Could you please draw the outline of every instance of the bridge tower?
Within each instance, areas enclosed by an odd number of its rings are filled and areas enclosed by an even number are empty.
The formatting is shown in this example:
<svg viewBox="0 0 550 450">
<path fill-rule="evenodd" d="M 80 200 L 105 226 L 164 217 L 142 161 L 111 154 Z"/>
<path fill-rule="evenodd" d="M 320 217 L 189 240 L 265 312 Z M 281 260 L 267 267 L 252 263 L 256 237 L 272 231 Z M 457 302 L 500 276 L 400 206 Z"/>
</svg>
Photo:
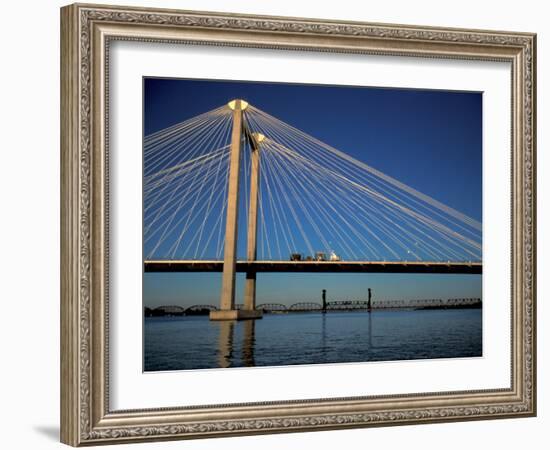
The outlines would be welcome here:
<svg viewBox="0 0 550 450">
<path fill-rule="evenodd" d="M 228 106 L 232 111 L 233 124 L 231 137 L 229 169 L 228 194 L 224 256 L 221 293 L 219 310 L 210 312 L 210 320 L 230 320 L 257 319 L 262 317 L 262 312 L 255 309 L 256 280 L 256 272 L 249 271 L 246 275 L 244 306 L 240 311 L 235 308 L 235 292 L 237 252 L 240 174 L 241 153 L 243 137 L 250 141 L 251 153 L 250 199 L 247 236 L 247 260 L 252 261 L 256 260 L 257 219 L 260 160 L 260 144 L 265 137 L 258 133 L 251 134 L 243 127 L 243 113 L 249 105 L 245 100 L 236 99 L 229 102 Z"/>
</svg>

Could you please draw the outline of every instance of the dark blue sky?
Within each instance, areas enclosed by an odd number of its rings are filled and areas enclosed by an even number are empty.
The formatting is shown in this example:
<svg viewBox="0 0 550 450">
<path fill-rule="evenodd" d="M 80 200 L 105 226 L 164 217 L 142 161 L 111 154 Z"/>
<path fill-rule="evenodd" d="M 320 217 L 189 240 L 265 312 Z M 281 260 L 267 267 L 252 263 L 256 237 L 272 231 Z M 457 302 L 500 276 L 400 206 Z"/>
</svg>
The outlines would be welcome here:
<svg viewBox="0 0 550 450">
<path fill-rule="evenodd" d="M 482 94 L 465 92 L 269 83 L 144 78 L 144 134 L 147 135 L 225 104 L 233 98 L 241 98 L 272 115 L 398 180 L 481 222 L 482 214 Z M 322 276 L 303 274 L 290 277 L 272 274 L 259 276 L 258 302 L 274 301 L 281 297 L 292 299 L 316 298 L 323 287 L 339 292 L 339 298 L 354 297 L 374 285 L 379 298 L 441 298 L 448 290 L 448 297 L 481 296 L 481 276 L 344 275 Z M 169 303 L 187 305 L 195 303 L 217 303 L 220 283 L 217 275 L 183 276 L 146 274 L 144 280 L 144 304 L 152 306 Z M 289 280 L 283 293 L 280 287 L 283 279 Z"/>
</svg>

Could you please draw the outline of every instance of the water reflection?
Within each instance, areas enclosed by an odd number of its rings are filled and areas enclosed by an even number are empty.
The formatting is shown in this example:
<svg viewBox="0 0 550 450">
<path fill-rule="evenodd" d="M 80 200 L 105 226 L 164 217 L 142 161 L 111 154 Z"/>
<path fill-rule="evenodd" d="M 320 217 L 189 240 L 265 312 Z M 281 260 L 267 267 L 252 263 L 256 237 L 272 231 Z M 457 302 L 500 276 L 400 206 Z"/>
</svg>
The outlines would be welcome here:
<svg viewBox="0 0 550 450">
<path fill-rule="evenodd" d="M 244 366 L 249 367 L 254 367 L 255 365 L 254 353 L 255 339 L 255 328 L 256 320 L 247 320 L 243 322 L 243 339 L 242 358 Z"/>
<path fill-rule="evenodd" d="M 256 320 L 245 320 L 243 321 L 222 321 L 215 323 L 219 327 L 218 348 L 218 366 L 222 368 L 235 367 L 256 367 L 255 355 L 256 345 Z M 332 342 L 341 326 L 338 322 L 342 317 L 333 317 L 329 314 L 320 314 L 314 318 L 319 324 L 317 330 L 310 338 L 316 336 L 310 346 L 316 349 L 316 362 L 331 362 Z M 373 345 L 373 313 L 368 313 L 362 334 L 363 348 L 368 353 L 376 348 Z M 328 321 L 336 319 L 331 328 Z"/>
<path fill-rule="evenodd" d="M 219 367 L 224 368 L 231 367 L 233 355 L 234 327 L 234 321 L 220 321 L 218 323 L 220 328 L 219 332 L 218 349 L 218 363 Z"/>
<path fill-rule="evenodd" d="M 369 352 L 372 347 L 372 318 L 373 314 L 372 311 L 369 311 L 368 314 L 368 329 L 367 346 L 367 350 L 368 348 Z"/>
<path fill-rule="evenodd" d="M 217 323 L 219 327 L 218 350 L 218 361 L 219 367 L 224 368 L 241 365 L 248 367 L 253 367 L 256 365 L 254 356 L 255 338 L 255 332 L 256 320 L 246 320 L 238 324 L 234 321 L 221 321 Z M 242 364 L 238 364 L 238 356 L 235 336 L 236 328 L 242 328 L 242 346 L 240 354 Z"/>
<path fill-rule="evenodd" d="M 327 314 L 323 313 L 321 317 L 321 322 L 320 351 L 320 355 L 322 360 L 325 361 L 327 356 L 327 321 Z"/>
</svg>

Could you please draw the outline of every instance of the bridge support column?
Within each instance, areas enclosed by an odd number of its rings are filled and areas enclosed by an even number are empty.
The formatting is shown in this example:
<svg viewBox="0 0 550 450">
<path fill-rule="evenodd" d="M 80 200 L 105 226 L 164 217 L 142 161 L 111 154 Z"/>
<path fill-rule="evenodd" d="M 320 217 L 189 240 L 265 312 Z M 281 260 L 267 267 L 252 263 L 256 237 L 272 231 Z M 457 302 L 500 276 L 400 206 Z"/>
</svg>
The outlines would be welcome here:
<svg viewBox="0 0 550 450">
<path fill-rule="evenodd" d="M 247 245 L 247 261 L 255 261 L 257 256 L 257 228 L 258 200 L 260 169 L 260 144 L 265 137 L 257 132 L 248 136 L 251 148 L 251 163 L 249 207 L 248 216 Z M 258 318 L 262 318 L 262 311 L 256 311 L 256 282 L 257 274 L 254 270 L 246 273 L 244 300 L 244 311 L 256 312 Z"/>
<path fill-rule="evenodd" d="M 226 227 L 222 284 L 220 300 L 220 310 L 210 312 L 210 320 L 235 320 L 261 317 L 261 313 L 254 310 L 235 310 L 235 301 L 236 261 L 238 226 L 239 186 L 241 153 L 243 133 L 243 112 L 249 104 L 245 101 L 237 99 L 229 102 L 228 106 L 233 112 L 233 125 L 231 139 L 227 210 L 226 217 Z"/>
<path fill-rule="evenodd" d="M 229 170 L 227 211 L 226 214 L 226 226 L 222 283 L 220 302 L 220 311 L 210 311 L 210 320 L 231 320 L 237 318 L 238 312 L 235 308 L 236 255 L 236 248 L 238 232 L 238 197 L 239 189 L 242 131 L 242 116 L 247 104 L 240 100 L 234 100 L 227 105 L 232 109 L 233 125 L 231 139 Z"/>
<path fill-rule="evenodd" d="M 255 271 L 246 272 L 245 284 L 244 303 L 244 310 L 255 310 L 256 302 L 256 282 L 257 274 Z"/>
</svg>

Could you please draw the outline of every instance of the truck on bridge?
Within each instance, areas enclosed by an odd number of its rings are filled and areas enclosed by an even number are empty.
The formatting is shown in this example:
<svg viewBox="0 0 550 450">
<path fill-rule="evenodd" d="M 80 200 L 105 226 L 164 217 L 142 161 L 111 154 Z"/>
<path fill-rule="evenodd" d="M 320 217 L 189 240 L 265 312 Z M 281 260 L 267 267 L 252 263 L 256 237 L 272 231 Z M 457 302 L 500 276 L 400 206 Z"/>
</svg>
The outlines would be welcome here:
<svg viewBox="0 0 550 450">
<path fill-rule="evenodd" d="M 341 257 L 333 251 L 330 252 L 328 259 L 326 253 L 321 251 L 317 251 L 314 256 L 307 255 L 304 259 L 304 255 L 300 253 L 291 253 L 290 257 L 290 261 L 334 261 L 332 262 L 342 261 Z"/>
</svg>

